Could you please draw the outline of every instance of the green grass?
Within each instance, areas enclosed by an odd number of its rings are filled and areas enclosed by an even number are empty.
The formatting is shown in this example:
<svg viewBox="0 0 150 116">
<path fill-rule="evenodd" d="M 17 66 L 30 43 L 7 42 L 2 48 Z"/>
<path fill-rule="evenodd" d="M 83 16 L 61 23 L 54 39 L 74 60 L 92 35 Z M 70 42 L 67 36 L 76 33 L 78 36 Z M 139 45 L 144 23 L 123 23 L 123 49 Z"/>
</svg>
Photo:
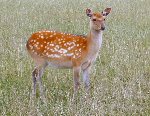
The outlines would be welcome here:
<svg viewBox="0 0 150 116">
<path fill-rule="evenodd" d="M 83 116 L 92 116 L 105 115 L 120 116 L 125 115 L 129 116 L 134 115 L 150 115 L 150 13 L 149 0 L 80 0 L 34 0 L 1 0 L 0 3 L 0 115 L 13 116 L 23 115 L 24 116 L 33 115 L 54 116 L 52 115 Z M 37 94 L 37 98 L 33 101 L 31 99 L 31 90 L 32 80 L 31 75 L 34 65 L 31 59 L 28 55 L 25 46 L 27 40 L 33 32 L 46 29 L 78 34 L 87 34 L 89 31 L 89 20 L 85 13 L 85 8 L 91 8 L 95 11 L 101 11 L 107 7 L 112 7 L 112 13 L 107 17 L 106 24 L 106 29 L 103 38 L 103 44 L 98 58 L 93 68 L 91 75 L 91 81 L 90 98 L 87 102 L 84 97 L 85 95 L 82 80 L 81 81 L 81 87 L 76 101 L 72 101 L 73 95 L 73 87 L 72 70 L 55 70 L 52 68 L 48 68 L 44 74 L 43 78 L 43 82 L 45 90 L 47 105 L 43 104 Z"/>
</svg>

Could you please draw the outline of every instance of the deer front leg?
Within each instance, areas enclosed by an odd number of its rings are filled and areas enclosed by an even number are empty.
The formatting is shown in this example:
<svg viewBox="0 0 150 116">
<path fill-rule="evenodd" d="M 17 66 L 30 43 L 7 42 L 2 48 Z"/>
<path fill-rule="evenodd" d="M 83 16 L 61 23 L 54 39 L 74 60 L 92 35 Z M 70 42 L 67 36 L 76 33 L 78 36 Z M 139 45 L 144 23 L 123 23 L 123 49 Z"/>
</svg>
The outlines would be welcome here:
<svg viewBox="0 0 150 116">
<path fill-rule="evenodd" d="M 76 94 L 78 90 L 80 83 L 79 84 L 80 72 L 80 67 L 75 67 L 74 66 L 73 71 L 74 85 L 74 94 Z"/>
<path fill-rule="evenodd" d="M 86 93 L 90 92 L 89 91 L 90 86 L 89 73 L 89 68 L 84 70 L 83 71 L 83 83 L 84 81 Z"/>
<path fill-rule="evenodd" d="M 90 75 L 89 77 L 91 67 L 91 63 L 89 62 L 85 64 L 82 70 L 82 73 L 83 81 L 85 85 L 85 89 L 87 94 L 89 93 L 90 83 L 90 78 L 89 80 Z"/>
<path fill-rule="evenodd" d="M 91 67 L 91 63 L 92 62 L 89 61 L 85 62 L 82 66 L 82 76 L 85 87 L 86 93 L 88 94 L 89 93 L 90 81 L 89 76 Z"/>
</svg>

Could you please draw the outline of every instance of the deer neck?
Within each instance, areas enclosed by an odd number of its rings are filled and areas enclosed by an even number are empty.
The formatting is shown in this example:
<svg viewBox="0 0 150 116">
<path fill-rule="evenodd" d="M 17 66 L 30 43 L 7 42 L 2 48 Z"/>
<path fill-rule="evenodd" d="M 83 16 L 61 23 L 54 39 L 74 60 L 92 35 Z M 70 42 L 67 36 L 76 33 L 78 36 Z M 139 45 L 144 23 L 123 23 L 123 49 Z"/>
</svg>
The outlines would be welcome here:
<svg viewBox="0 0 150 116">
<path fill-rule="evenodd" d="M 102 44 L 102 34 L 103 32 L 101 30 L 97 31 L 93 29 L 91 29 L 89 34 L 88 38 L 87 42 L 88 40 L 88 57 L 92 58 L 93 56 L 94 58 L 95 60 L 96 58 L 96 57 Z"/>
</svg>

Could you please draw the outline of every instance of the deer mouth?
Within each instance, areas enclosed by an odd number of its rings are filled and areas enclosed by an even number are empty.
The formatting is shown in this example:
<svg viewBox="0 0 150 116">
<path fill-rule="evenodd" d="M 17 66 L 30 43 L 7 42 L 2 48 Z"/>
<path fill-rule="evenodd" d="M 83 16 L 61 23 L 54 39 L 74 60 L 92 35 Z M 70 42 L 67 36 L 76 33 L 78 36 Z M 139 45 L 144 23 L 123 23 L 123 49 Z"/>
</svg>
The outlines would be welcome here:
<svg viewBox="0 0 150 116">
<path fill-rule="evenodd" d="M 102 30 L 102 26 L 101 28 L 98 24 L 95 24 L 95 30 L 100 31 L 98 30 Z"/>
<path fill-rule="evenodd" d="M 105 27 L 101 27 L 101 30 L 104 31 L 105 29 Z"/>
</svg>

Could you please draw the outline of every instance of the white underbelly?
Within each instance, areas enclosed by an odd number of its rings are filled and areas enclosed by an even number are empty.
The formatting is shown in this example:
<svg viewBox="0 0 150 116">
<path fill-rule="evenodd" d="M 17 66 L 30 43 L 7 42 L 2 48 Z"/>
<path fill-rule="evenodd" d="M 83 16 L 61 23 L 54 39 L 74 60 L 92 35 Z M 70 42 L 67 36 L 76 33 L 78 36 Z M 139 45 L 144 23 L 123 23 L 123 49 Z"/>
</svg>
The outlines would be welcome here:
<svg viewBox="0 0 150 116">
<path fill-rule="evenodd" d="M 64 62 L 56 61 L 54 62 L 48 62 L 48 65 L 55 68 L 72 68 L 72 62 L 70 61 L 65 62 L 63 61 Z"/>
</svg>

